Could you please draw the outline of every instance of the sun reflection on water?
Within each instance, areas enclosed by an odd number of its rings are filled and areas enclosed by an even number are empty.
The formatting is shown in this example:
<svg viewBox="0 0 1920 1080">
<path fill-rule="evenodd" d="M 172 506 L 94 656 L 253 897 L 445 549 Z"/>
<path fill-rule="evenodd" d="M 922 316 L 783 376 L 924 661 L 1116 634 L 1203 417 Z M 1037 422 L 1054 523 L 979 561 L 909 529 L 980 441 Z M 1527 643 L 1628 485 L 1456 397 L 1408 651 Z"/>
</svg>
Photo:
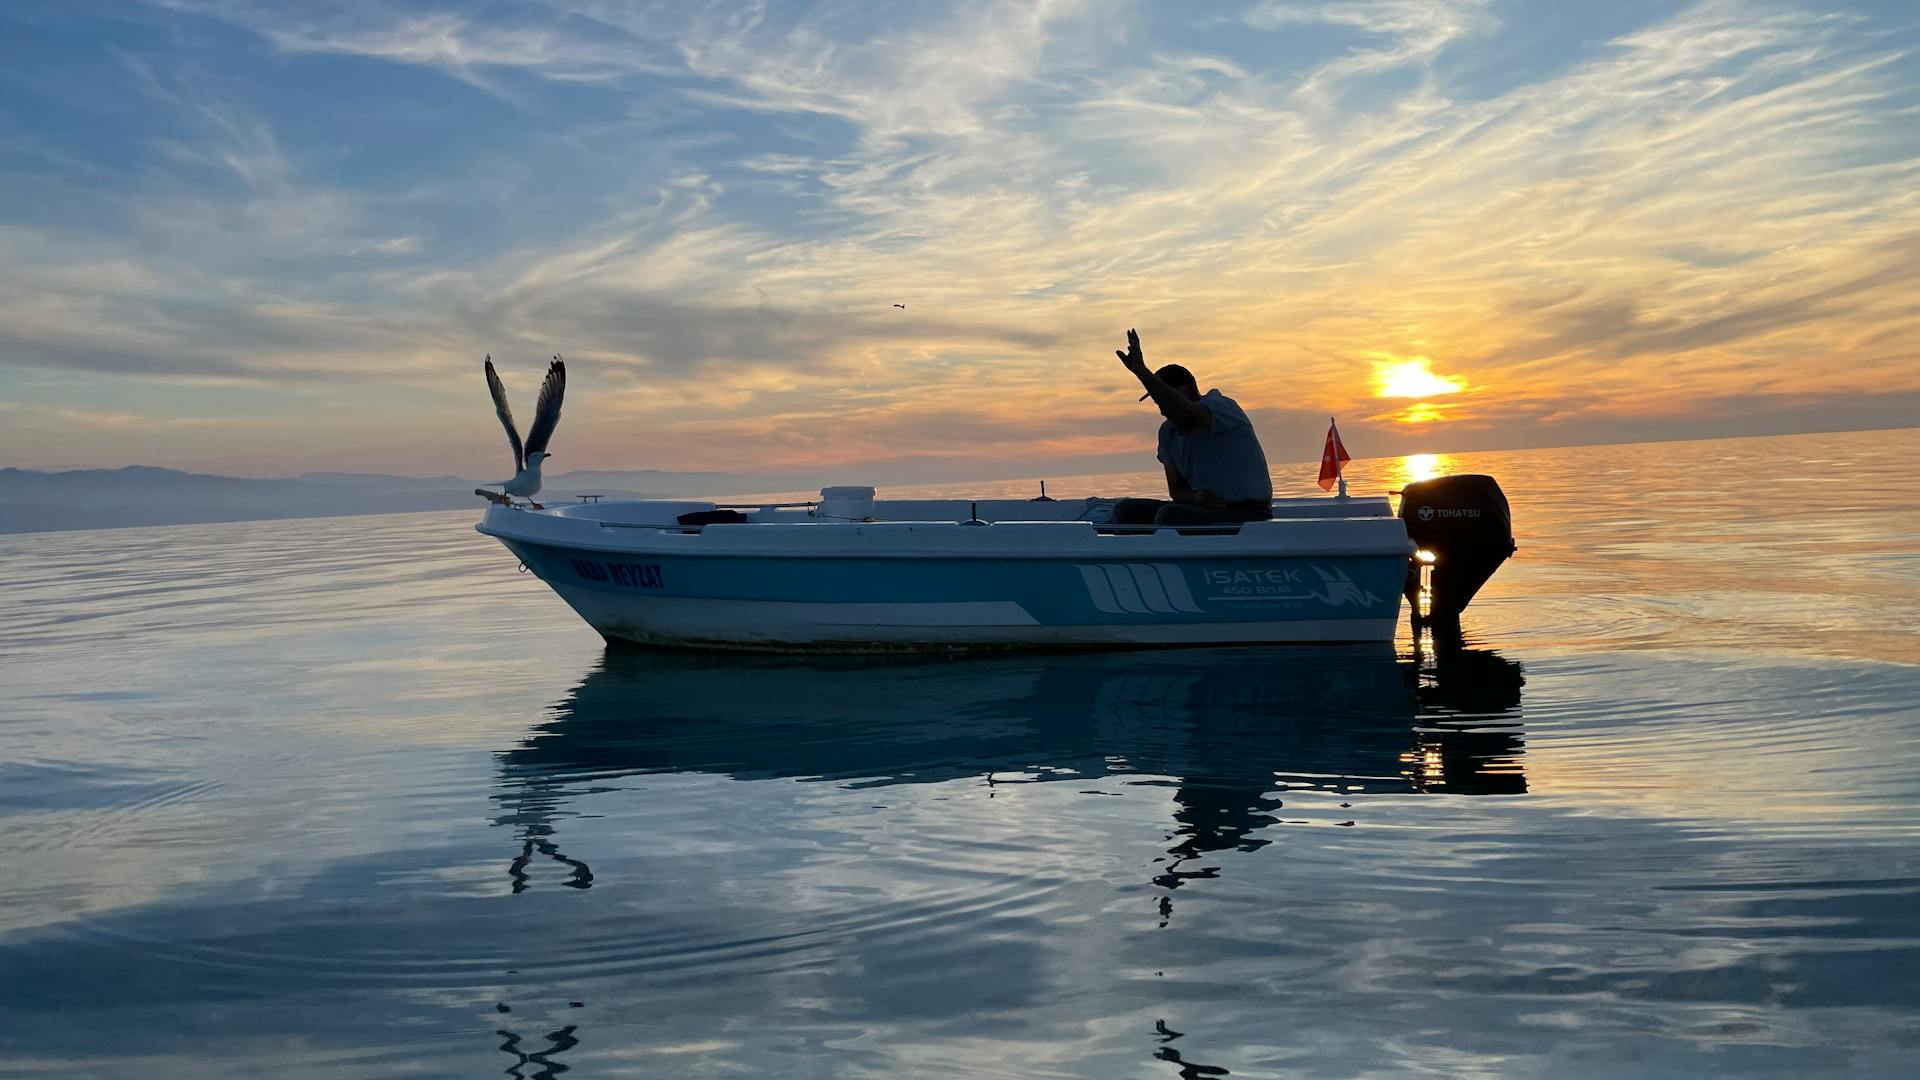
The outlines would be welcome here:
<svg viewBox="0 0 1920 1080">
<path fill-rule="evenodd" d="M 1429 479 L 1449 473 L 1454 467 L 1454 462 L 1448 455 L 1423 453 L 1403 456 L 1399 461 L 1399 485 Z"/>
</svg>

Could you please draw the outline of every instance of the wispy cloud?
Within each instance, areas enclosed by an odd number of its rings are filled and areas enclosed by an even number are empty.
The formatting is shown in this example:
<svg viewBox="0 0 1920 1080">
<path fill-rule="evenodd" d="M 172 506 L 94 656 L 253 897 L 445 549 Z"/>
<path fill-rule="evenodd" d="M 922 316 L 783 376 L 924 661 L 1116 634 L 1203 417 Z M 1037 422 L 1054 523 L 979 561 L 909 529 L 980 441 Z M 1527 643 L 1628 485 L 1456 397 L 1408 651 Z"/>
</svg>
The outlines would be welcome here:
<svg viewBox="0 0 1920 1080">
<path fill-rule="evenodd" d="M 1490 26 L 1485 14 L 1486 0 L 1335 0 L 1322 3 L 1271 2 L 1256 5 L 1246 14 L 1246 23 L 1257 30 L 1282 31 L 1294 26 L 1320 24 L 1356 30 L 1364 41 L 1313 69 L 1296 91 L 1305 97 L 1325 94 L 1347 79 L 1431 61 L 1467 35 Z"/>
<path fill-rule="evenodd" d="M 185 429 L 208 429 L 234 426 L 235 418 L 200 416 L 166 416 L 122 410 L 84 409 L 5 402 L 0 402 L 0 413 L 8 416 L 16 423 L 39 423 L 44 427 L 57 426 L 61 428 L 85 431 L 155 431 Z"/>
<path fill-rule="evenodd" d="M 1152 432 L 1111 358 L 1109 339 L 1138 325 L 1153 356 L 1186 361 L 1276 423 L 1329 411 L 1375 419 L 1352 433 L 1383 446 L 1500 438 L 1543 443 L 1612 417 L 1760 417 L 1754 398 L 1843 413 L 1846 396 L 1920 392 L 1914 287 L 1920 272 L 1920 169 L 1914 27 L 1857 13 L 1719 0 L 1639 23 L 1604 11 L 1604 34 L 1559 33 L 1557 6 L 1442 0 L 1254 4 L 1223 19 L 1118 2 L 697 6 L 558 0 L 499 17 L 403 3 L 262 5 L 239 0 L 169 0 L 164 18 L 226 29 L 216 55 L 172 56 L 191 35 L 116 43 L 117 70 L 165 123 L 149 135 L 30 133 L 39 164 L 131 151 L 138 166 L 92 196 L 114 228 L 41 221 L 0 234 L 0 370 L 250 381 L 265 386 L 347 388 L 375 405 L 338 423 L 388 425 L 373 387 L 408 386 L 425 469 L 450 471 L 490 438 L 468 387 L 477 353 L 578 358 L 574 460 L 726 467 L 949 456 L 1092 455 L 1147 447 Z M 1371 372 L 1379 356 L 1421 357 L 1466 388 L 1422 411 L 1374 399 Z M 1524 37 L 1525 71 L 1497 64 Z M 349 141 L 331 108 L 360 110 Z"/>
</svg>

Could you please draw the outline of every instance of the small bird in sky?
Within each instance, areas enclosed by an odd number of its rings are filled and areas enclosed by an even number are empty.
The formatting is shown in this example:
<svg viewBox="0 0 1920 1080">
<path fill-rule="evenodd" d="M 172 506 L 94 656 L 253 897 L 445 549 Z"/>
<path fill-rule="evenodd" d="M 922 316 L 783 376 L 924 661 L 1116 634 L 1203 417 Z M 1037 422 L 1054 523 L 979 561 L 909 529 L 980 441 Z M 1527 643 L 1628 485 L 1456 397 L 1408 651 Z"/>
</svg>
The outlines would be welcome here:
<svg viewBox="0 0 1920 1080">
<path fill-rule="evenodd" d="M 535 413 L 524 444 L 516 428 L 503 385 L 488 355 L 484 368 L 490 393 L 514 454 L 516 473 L 511 479 L 494 483 L 508 496 L 531 497 L 541 489 L 540 465 L 551 456 L 546 449 L 557 425 L 565 389 L 566 374 L 563 360 L 557 354 L 552 360 L 537 399 Z"/>
<path fill-rule="evenodd" d="M 891 306 L 904 310 L 905 310 L 907 305 L 903 303 L 895 303 Z"/>
</svg>

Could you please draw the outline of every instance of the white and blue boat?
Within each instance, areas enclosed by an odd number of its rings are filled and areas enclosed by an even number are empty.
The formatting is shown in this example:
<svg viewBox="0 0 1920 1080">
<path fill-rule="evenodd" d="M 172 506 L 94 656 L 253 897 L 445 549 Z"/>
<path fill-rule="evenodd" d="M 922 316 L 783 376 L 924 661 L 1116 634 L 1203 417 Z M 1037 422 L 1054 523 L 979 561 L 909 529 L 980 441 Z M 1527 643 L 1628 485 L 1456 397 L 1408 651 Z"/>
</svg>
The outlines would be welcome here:
<svg viewBox="0 0 1920 1080">
<path fill-rule="evenodd" d="M 862 650 L 923 648 L 1160 646 L 1285 642 L 1390 642 L 1399 623 L 1401 595 L 1417 593 L 1416 546 L 1386 497 L 1276 499 L 1271 520 L 1203 527 L 1114 526 L 1097 522 L 1108 500 L 877 500 L 870 488 L 827 488 L 817 502 L 747 505 L 681 501 L 588 501 L 542 508 L 495 503 L 476 528 L 500 541 L 608 641 L 723 648 Z"/>
</svg>

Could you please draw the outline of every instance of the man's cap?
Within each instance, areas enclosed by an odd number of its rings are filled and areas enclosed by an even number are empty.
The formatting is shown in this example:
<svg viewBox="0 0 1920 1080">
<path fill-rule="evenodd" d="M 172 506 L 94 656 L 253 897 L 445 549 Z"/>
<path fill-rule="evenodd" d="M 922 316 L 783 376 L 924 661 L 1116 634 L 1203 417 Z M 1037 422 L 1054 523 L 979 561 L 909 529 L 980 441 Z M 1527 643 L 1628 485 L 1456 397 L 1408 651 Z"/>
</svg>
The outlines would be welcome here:
<svg viewBox="0 0 1920 1080">
<path fill-rule="evenodd" d="M 1197 387 L 1197 381 L 1190 371 L 1180 364 L 1168 364 L 1158 369 L 1154 375 L 1169 386 L 1178 386 L 1191 385 Z M 1139 401 L 1146 401 L 1150 393 L 1141 395 Z"/>
</svg>

